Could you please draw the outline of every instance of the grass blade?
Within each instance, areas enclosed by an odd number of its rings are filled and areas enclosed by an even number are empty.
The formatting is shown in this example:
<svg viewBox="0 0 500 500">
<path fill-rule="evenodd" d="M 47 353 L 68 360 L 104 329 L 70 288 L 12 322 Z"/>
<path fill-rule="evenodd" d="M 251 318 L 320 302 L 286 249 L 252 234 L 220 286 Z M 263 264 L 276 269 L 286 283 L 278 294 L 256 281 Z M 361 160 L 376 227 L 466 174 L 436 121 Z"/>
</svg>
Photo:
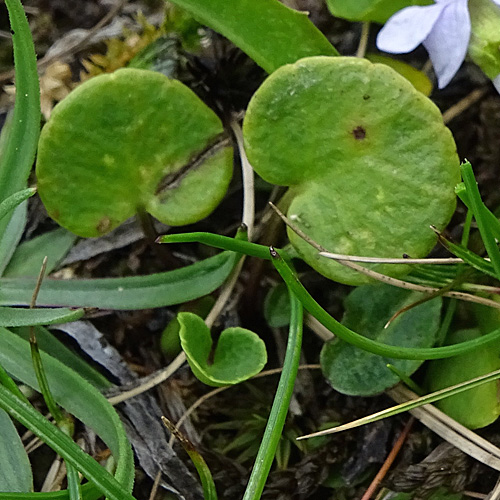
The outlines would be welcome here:
<svg viewBox="0 0 500 500">
<path fill-rule="evenodd" d="M 0 407 L 40 438 L 65 459 L 69 463 L 79 470 L 90 480 L 111 500 L 135 500 L 124 485 L 120 484 L 115 478 L 80 448 L 65 434 L 59 429 L 48 421 L 31 406 L 21 401 L 5 388 L 0 385 Z"/>
<path fill-rule="evenodd" d="M 298 439 L 303 439 L 340 432 L 396 415 L 445 398 L 465 391 L 492 381 L 500 379 L 500 369 L 488 374 L 476 378 L 435 392 L 381 411 L 354 421 L 350 423 L 304 436 L 302 436 Z"/>
<path fill-rule="evenodd" d="M 132 487 L 134 475 L 133 455 L 122 424 L 115 410 L 96 388 L 92 386 L 72 370 L 42 351 L 41 356 L 50 388 L 56 402 L 68 412 L 93 429 L 108 446 L 116 460 L 117 466 L 114 480 L 110 482 L 107 473 L 104 485 L 96 484 L 108 496 L 110 487 L 114 496 L 119 499 L 116 480 L 124 499 L 132 499 L 128 493 Z M 0 406 L 13 415 L 8 407 L 13 397 L 16 402 L 15 418 L 22 417 L 19 421 L 28 427 L 42 425 L 38 430 L 43 433 L 43 440 L 47 436 L 52 441 L 46 441 L 50 446 L 55 445 L 54 450 L 79 470 L 89 479 L 94 480 L 95 473 L 103 477 L 100 473 L 103 468 L 83 452 L 80 448 L 58 429 L 46 420 L 32 408 L 26 412 L 26 404 L 21 402 L 18 397 L 1 396 L 5 406 Z M 6 329 L 0 328 L 0 364 L 15 378 L 35 389 L 39 390 L 32 364 L 29 343 Z M 85 456 L 82 468 L 75 458 Z M 32 416 L 33 411 L 37 417 Z"/>
<path fill-rule="evenodd" d="M 4 218 L 8 213 L 14 209 L 24 201 L 36 193 L 36 188 L 28 188 L 15 193 L 11 195 L 0 204 L 0 220 Z"/>
<path fill-rule="evenodd" d="M 0 409 L 0 492 L 22 492 L 27 493 L 33 490 L 33 479 L 31 469 L 31 465 L 17 430 L 6 412 Z"/>
<path fill-rule="evenodd" d="M 5 0 L 9 15 L 13 38 L 16 90 L 15 104 L 12 125 L 8 133 L 3 154 L 0 160 L 0 200 L 5 200 L 9 196 L 22 188 L 27 179 L 32 166 L 37 146 L 40 128 L 40 95 L 35 51 L 28 22 L 25 15 L 24 10 L 19 0 Z"/>
<path fill-rule="evenodd" d="M 39 306 L 62 305 L 80 307 L 95 307 L 103 309 L 134 310 L 158 307 L 183 303 L 208 294 L 220 286 L 230 273 L 235 263 L 236 254 L 226 252 L 177 270 L 145 276 L 118 278 L 67 280 L 45 279 L 36 302 Z M 1 278 L 0 283 L 0 305 L 29 305 L 36 278 Z"/>
<path fill-rule="evenodd" d="M 471 164 L 466 162 L 461 165 L 462 176 L 466 189 L 471 211 L 472 211 L 489 257 L 497 279 L 500 279 L 500 252 L 493 233 L 490 228 L 489 215 L 489 211 L 486 207 L 481 199 L 478 187 L 474 177 Z"/>
<path fill-rule="evenodd" d="M 0 327 L 15 327 L 56 324 L 69 322 L 79 320 L 84 314 L 84 309 L 79 309 L 75 310 L 64 308 L 30 309 L 24 309 L 9 307 L 0 307 Z"/>
</svg>

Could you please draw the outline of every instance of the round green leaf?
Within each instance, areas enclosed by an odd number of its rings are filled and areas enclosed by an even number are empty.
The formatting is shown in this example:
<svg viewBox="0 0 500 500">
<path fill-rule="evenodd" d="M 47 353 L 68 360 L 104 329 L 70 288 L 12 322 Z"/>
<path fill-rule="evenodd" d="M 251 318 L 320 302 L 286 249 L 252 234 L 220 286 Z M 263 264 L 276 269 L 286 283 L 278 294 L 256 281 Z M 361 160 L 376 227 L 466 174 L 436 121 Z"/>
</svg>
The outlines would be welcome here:
<svg viewBox="0 0 500 500">
<path fill-rule="evenodd" d="M 387 328 L 383 328 L 391 317 L 402 308 L 420 300 L 423 294 L 385 285 L 367 285 L 356 288 L 345 300 L 345 313 L 342 324 L 355 331 L 362 331 L 366 337 L 390 345 L 419 348 L 430 347 L 435 343 L 440 323 L 441 298 L 435 298 L 419 305 L 400 315 Z M 324 345 L 321 354 L 321 366 L 325 376 L 335 390 L 348 395 L 367 396 L 378 394 L 399 382 L 399 378 L 387 368 L 387 364 L 392 364 L 401 372 L 409 376 L 416 371 L 424 361 L 418 360 L 406 360 L 385 358 L 360 349 L 336 338 Z"/>
<path fill-rule="evenodd" d="M 56 107 L 40 138 L 37 163 L 38 190 L 49 214 L 64 227 L 81 236 L 92 237 L 106 233 L 140 210 L 145 210 L 166 224 L 181 225 L 195 222 L 208 215 L 219 203 L 227 190 L 232 170 L 232 149 L 224 138 L 222 124 L 215 114 L 190 90 L 179 82 L 152 71 L 133 69 L 122 69 L 114 73 L 98 76 L 81 85 Z"/>
<path fill-rule="evenodd" d="M 180 326 L 180 334 L 181 344 L 194 375 L 205 384 L 212 386 L 221 386 L 239 383 L 259 373 L 267 362 L 267 355 L 264 342 L 252 331 L 238 327 L 228 328 L 222 332 L 211 361 L 212 340 L 209 328 L 200 317 L 192 313 L 183 312 L 178 315 Z"/>
<path fill-rule="evenodd" d="M 292 200 L 287 215 L 301 230 L 330 251 L 343 254 L 388 257 L 400 257 L 405 253 L 415 257 L 424 257 L 435 244 L 435 236 L 429 225 L 444 228 L 453 214 L 455 206 L 454 186 L 459 182 L 459 163 L 452 135 L 444 125 L 438 108 L 391 68 L 356 58 L 311 57 L 280 68 L 267 79 L 251 100 L 244 122 L 244 132 L 248 156 L 257 173 L 268 182 L 291 187 Z M 318 252 L 289 229 L 290 241 L 304 260 L 325 276 L 346 284 L 363 284 L 368 279 L 333 261 L 318 257 Z M 379 272 L 399 276 L 408 272 L 408 266 L 374 265 Z"/>
<path fill-rule="evenodd" d="M 474 351 L 472 354 L 466 354 L 447 359 L 431 361 L 426 375 L 427 383 L 430 393 L 486 374 L 500 368 L 500 359 L 498 355 L 498 350 L 489 347 Z M 467 427 L 473 429 L 484 427 L 495 421 L 500 414 L 500 404 L 498 398 L 498 381 L 494 381 L 453 396 L 438 401 L 434 404 L 445 413 Z M 447 337 L 447 343 L 458 343 L 479 337 L 481 333 L 475 329 L 456 331 Z"/>
</svg>

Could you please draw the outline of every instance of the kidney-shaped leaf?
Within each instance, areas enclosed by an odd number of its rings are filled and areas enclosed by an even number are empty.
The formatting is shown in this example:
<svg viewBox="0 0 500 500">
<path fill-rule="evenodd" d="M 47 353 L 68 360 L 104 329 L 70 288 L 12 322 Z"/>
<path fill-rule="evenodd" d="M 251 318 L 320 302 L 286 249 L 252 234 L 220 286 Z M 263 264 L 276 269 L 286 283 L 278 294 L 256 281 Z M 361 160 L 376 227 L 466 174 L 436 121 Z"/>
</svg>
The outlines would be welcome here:
<svg viewBox="0 0 500 500">
<path fill-rule="evenodd" d="M 192 91 L 179 82 L 153 71 L 134 69 L 122 69 L 114 73 L 98 76 L 82 84 L 55 108 L 50 120 L 42 131 L 38 150 L 37 171 L 39 193 L 50 215 L 60 224 L 78 235 L 92 237 L 106 233 L 139 211 L 145 210 L 166 224 L 181 225 L 195 222 L 208 215 L 219 204 L 226 191 L 232 174 L 232 150 L 219 119 Z"/>
<path fill-rule="evenodd" d="M 244 121 L 244 132 L 248 156 L 257 173 L 269 182 L 292 187 L 292 200 L 287 214 L 299 228 L 330 251 L 345 254 L 387 257 L 401 257 L 404 252 L 414 257 L 424 257 L 435 243 L 435 236 L 429 227 L 430 223 L 442 229 L 449 220 L 455 208 L 454 187 L 459 180 L 459 163 L 452 135 L 444 125 L 438 108 L 391 68 L 356 58 L 311 57 L 280 68 L 269 77 L 252 98 Z M 332 261 L 318 258 L 317 251 L 289 230 L 290 241 L 305 261 L 327 277 L 348 284 L 362 284 L 368 279 Z M 408 272 L 407 266 L 375 265 L 380 272 L 401 275 Z"/>
<path fill-rule="evenodd" d="M 342 323 L 355 331 L 363 331 L 364 335 L 385 344 L 419 348 L 433 346 L 440 324 L 441 298 L 435 298 L 419 305 L 400 315 L 387 328 L 383 328 L 391 317 L 402 308 L 422 298 L 422 294 L 397 288 L 385 285 L 368 285 L 356 288 L 345 300 L 345 313 Z M 399 378 L 386 367 L 389 362 L 408 377 L 424 362 L 420 360 L 399 360 L 382 357 L 357 348 L 343 341 L 336 339 L 324 345 L 321 354 L 321 364 L 324 375 L 335 389 L 344 394 L 366 396 L 377 394 L 399 382 Z"/>
<path fill-rule="evenodd" d="M 199 316 L 185 312 L 178 315 L 181 344 L 193 372 L 198 379 L 209 386 L 221 386 L 239 383 L 259 373 L 267 362 L 267 354 L 265 345 L 258 335 L 251 331 L 240 327 L 227 328 L 221 334 L 211 360 L 212 340 L 210 330 Z"/>
</svg>

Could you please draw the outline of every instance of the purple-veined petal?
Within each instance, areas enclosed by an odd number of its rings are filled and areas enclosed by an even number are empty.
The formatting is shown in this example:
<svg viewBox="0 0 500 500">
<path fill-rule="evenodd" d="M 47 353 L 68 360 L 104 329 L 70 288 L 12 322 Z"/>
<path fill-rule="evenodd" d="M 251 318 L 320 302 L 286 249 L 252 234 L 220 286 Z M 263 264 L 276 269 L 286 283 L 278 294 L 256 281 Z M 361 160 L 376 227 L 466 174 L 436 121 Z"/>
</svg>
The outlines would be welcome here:
<svg viewBox="0 0 500 500">
<path fill-rule="evenodd" d="M 459 69 L 466 55 L 471 31 L 471 27 L 470 18 L 468 10 L 468 0 L 448 0 L 448 3 L 442 3 L 443 8 L 432 30 L 423 43 L 428 52 L 438 79 L 438 84 L 439 88 L 445 87 L 450 81 Z"/>
<path fill-rule="evenodd" d="M 386 23 L 377 36 L 377 47 L 384 52 L 393 53 L 406 53 L 413 50 L 426 39 L 433 28 L 443 10 L 448 5 L 439 3 L 427 6 L 413 6 L 405 8 L 393 15 Z"/>
</svg>

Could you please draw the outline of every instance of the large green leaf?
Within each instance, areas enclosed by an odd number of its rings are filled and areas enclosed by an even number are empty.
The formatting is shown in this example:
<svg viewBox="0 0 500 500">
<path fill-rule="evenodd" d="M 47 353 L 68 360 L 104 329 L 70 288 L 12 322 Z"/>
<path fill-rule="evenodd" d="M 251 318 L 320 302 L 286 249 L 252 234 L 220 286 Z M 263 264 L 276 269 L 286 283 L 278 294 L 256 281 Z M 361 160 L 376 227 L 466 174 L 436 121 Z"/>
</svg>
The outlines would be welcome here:
<svg viewBox="0 0 500 500">
<path fill-rule="evenodd" d="M 181 225 L 195 222 L 206 216 L 218 205 L 225 193 L 231 178 L 233 155 L 229 140 L 224 135 L 221 121 L 192 91 L 179 82 L 153 71 L 134 69 L 122 69 L 112 74 L 102 75 L 85 82 L 55 107 L 50 119 L 41 134 L 37 160 L 37 173 L 39 194 L 50 216 L 63 226 L 76 234 L 87 237 L 99 236 L 111 230 L 138 212 L 145 210 L 166 224 Z"/>
<path fill-rule="evenodd" d="M 223 283 L 233 268 L 236 257 L 235 253 L 225 252 L 177 270 L 149 275 L 119 278 L 59 280 L 47 278 L 44 281 L 37 299 L 37 306 L 61 305 L 80 307 L 94 307 L 105 309 L 133 310 L 166 306 L 186 302 L 210 293 Z M 33 278 L 1 278 L 0 283 L 0 305 L 29 305 L 36 282 Z"/>
<path fill-rule="evenodd" d="M 384 328 L 387 321 L 402 308 L 422 298 L 422 294 L 397 288 L 385 285 L 366 285 L 358 288 L 351 292 L 345 301 L 345 315 L 341 324 L 353 330 L 362 332 L 366 337 L 390 345 L 415 348 L 430 347 L 434 344 L 440 323 L 441 298 L 435 298 L 413 308 L 396 318 L 388 327 Z M 401 372 L 409 376 L 422 364 L 422 360 L 399 360 L 382 357 L 360 349 L 338 338 L 324 345 L 321 354 L 321 364 L 324 375 L 335 389 L 345 394 L 366 396 L 377 394 L 399 382 L 399 378 L 387 368 L 386 364 L 391 363 Z"/>
<path fill-rule="evenodd" d="M 405 252 L 413 257 L 424 257 L 435 244 L 436 238 L 429 225 L 444 228 L 453 214 L 455 206 L 454 187 L 459 180 L 459 164 L 454 141 L 450 132 L 443 124 L 440 110 L 405 79 L 385 65 L 373 64 L 363 59 L 338 57 L 313 57 L 281 68 L 271 75 L 254 95 L 249 105 L 243 128 L 248 156 L 257 173 L 270 183 L 291 187 L 288 217 L 306 234 L 333 253 L 400 258 Z M 304 260 L 322 274 L 332 279 L 349 284 L 365 284 L 368 279 L 335 262 L 317 256 L 317 251 L 289 229 L 290 241 Z M 408 272 L 408 266 L 374 265 L 378 271 L 393 275 L 402 275 Z"/>
<path fill-rule="evenodd" d="M 31 465 L 17 430 L 10 418 L 2 409 L 0 412 L 0 492 L 28 492 L 32 491 L 33 485 L 33 480 L 31 470 Z"/>
<path fill-rule="evenodd" d="M 172 0 L 173 3 L 191 12 L 199 21 L 225 36 L 244 51 L 264 69 L 270 73 L 285 64 L 294 62 L 303 57 L 318 55 L 338 55 L 337 51 L 308 18 L 306 12 L 299 12 L 289 8 L 276 0 Z"/>
</svg>

